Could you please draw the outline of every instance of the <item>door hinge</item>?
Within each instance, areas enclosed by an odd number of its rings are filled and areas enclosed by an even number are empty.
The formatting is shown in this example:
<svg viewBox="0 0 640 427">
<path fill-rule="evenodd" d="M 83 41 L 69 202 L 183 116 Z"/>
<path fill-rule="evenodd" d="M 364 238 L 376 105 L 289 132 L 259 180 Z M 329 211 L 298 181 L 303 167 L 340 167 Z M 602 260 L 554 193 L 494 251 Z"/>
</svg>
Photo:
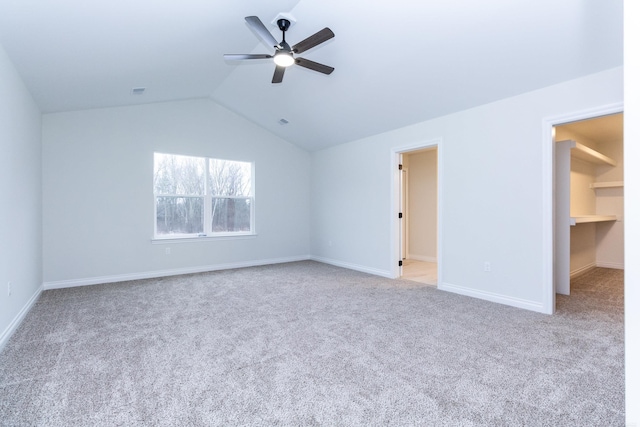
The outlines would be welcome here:
<svg viewBox="0 0 640 427">
<path fill-rule="evenodd" d="M 401 211 L 399 214 L 399 218 L 402 219 L 403 218 L 403 214 Z"/>
<path fill-rule="evenodd" d="M 399 262 L 399 267 L 402 267 L 403 263 L 401 259 Z"/>
<path fill-rule="evenodd" d="M 403 165 L 401 164 L 399 164 L 399 170 L 402 170 L 403 169 Z"/>
</svg>

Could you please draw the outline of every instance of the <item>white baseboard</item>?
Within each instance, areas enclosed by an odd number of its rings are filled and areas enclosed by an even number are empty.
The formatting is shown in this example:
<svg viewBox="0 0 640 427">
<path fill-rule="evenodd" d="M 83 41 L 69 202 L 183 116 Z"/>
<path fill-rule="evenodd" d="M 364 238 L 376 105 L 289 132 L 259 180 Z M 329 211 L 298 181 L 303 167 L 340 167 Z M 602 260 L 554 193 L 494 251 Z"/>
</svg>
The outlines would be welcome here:
<svg viewBox="0 0 640 427">
<path fill-rule="evenodd" d="M 600 262 L 596 261 L 596 267 L 607 268 L 624 270 L 624 264 L 622 263 L 604 262 Z"/>
<path fill-rule="evenodd" d="M 572 279 L 581 275 L 591 270 L 596 267 L 596 263 L 591 263 L 589 264 L 584 266 L 580 268 L 574 270 L 570 272 L 570 278 Z"/>
<path fill-rule="evenodd" d="M 542 302 L 538 302 L 521 299 L 507 296 L 490 292 L 476 290 L 446 283 L 441 283 L 438 287 L 438 289 L 484 300 L 533 311 L 543 313 L 545 313 Z"/>
<path fill-rule="evenodd" d="M 309 255 L 302 256 L 249 261 L 233 263 L 175 269 L 117 275 L 86 278 L 45 282 L 42 287 L 46 290 L 92 285 L 137 280 L 188 274 L 199 273 L 222 270 L 250 267 L 291 262 L 302 261 L 312 259 Z"/>
<path fill-rule="evenodd" d="M 43 286 L 40 286 L 33 295 L 27 302 L 20 311 L 11 322 L 5 329 L 0 336 L 0 352 L 2 351 L 12 335 L 17 329 L 23 320 L 27 313 L 28 313 L 40 296 L 43 290 Z"/>
<path fill-rule="evenodd" d="M 587 265 L 577 269 L 570 272 L 570 278 L 572 279 L 577 277 L 597 267 L 603 268 L 607 268 L 624 270 L 624 263 L 602 262 L 596 261 L 595 263 L 591 263 Z"/>
<path fill-rule="evenodd" d="M 311 256 L 311 260 L 340 267 L 358 271 L 370 274 L 384 277 L 389 278 L 394 278 L 390 271 L 377 269 L 359 265 L 321 257 Z"/>
<path fill-rule="evenodd" d="M 427 262 L 437 263 L 437 257 L 425 256 L 410 254 L 408 254 L 407 259 L 420 261 Z"/>
</svg>

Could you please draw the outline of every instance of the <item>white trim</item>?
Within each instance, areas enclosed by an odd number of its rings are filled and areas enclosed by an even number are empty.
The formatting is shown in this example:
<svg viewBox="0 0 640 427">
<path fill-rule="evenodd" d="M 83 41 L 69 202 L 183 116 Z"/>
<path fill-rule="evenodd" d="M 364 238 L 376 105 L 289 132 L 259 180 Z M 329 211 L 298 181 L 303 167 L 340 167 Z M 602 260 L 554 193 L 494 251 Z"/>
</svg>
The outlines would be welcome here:
<svg viewBox="0 0 640 427">
<path fill-rule="evenodd" d="M 624 270 L 624 263 L 606 262 L 600 262 L 596 261 L 595 267 L 617 269 Z"/>
<path fill-rule="evenodd" d="M 555 313 L 554 259 L 554 190 L 553 172 L 554 168 L 554 149 L 553 127 L 557 125 L 623 112 L 623 103 L 620 102 L 551 117 L 543 118 L 542 123 L 542 207 L 542 264 L 542 284 L 543 300 L 542 305 L 544 313 L 551 314 Z"/>
<path fill-rule="evenodd" d="M 427 262 L 437 263 L 438 262 L 438 258 L 437 257 L 427 256 L 416 255 L 412 254 L 408 254 L 406 259 L 413 260 Z"/>
<path fill-rule="evenodd" d="M 596 263 L 590 263 L 580 268 L 574 270 L 570 272 L 570 279 L 572 279 L 584 274 L 593 269 L 596 267 Z"/>
<path fill-rule="evenodd" d="M 181 243 L 209 241 L 233 240 L 250 239 L 255 238 L 259 235 L 255 233 L 234 234 L 230 233 L 221 233 L 218 235 L 196 236 L 192 235 L 168 235 L 172 237 L 156 237 L 151 239 L 151 244 Z"/>
<path fill-rule="evenodd" d="M 396 278 L 400 277 L 401 269 L 397 264 L 400 259 L 399 228 L 397 222 L 397 206 L 399 206 L 399 180 L 397 172 L 398 168 L 398 158 L 400 154 L 427 148 L 437 148 L 437 202 L 438 206 L 437 211 L 437 228 L 437 258 L 439 261 L 437 282 L 442 283 L 443 262 L 442 251 L 443 243 L 442 231 L 445 220 L 442 215 L 443 209 L 442 195 L 443 181 L 443 138 L 439 137 L 429 140 L 416 142 L 391 148 L 390 156 L 391 189 L 390 202 L 390 245 L 391 249 L 390 270 L 391 278 Z"/>
<path fill-rule="evenodd" d="M 40 296 L 43 290 L 43 286 L 41 285 L 34 294 L 27 302 L 20 311 L 9 324 L 5 329 L 0 336 L 0 353 L 3 349 L 8 342 L 11 337 L 15 332 L 22 322 L 27 314 L 29 312 Z"/>
<path fill-rule="evenodd" d="M 544 313 L 543 306 L 540 302 L 521 299 L 506 296 L 489 292 L 472 289 L 446 283 L 440 283 L 438 289 L 451 292 L 462 295 L 476 298 L 506 305 L 538 312 Z"/>
<path fill-rule="evenodd" d="M 400 211 L 403 215 L 401 222 L 401 228 L 399 236 L 401 237 L 400 244 L 401 242 L 401 255 L 399 259 L 403 259 L 402 256 L 404 254 L 408 258 L 410 243 L 409 239 L 411 234 L 410 225 L 410 211 L 409 213 L 410 200 L 409 196 L 410 192 L 410 187 L 409 168 L 404 168 L 405 160 L 403 155 L 399 154 L 403 167 L 400 173 L 400 189 L 402 192 L 400 195 Z"/>
<path fill-rule="evenodd" d="M 302 256 L 281 258 L 250 261 L 195 267 L 190 267 L 177 269 L 135 273 L 118 275 L 96 277 L 56 281 L 44 282 L 44 290 L 76 287 L 127 281 L 181 275 L 231 269 L 251 267 L 292 262 L 303 261 L 311 259 L 309 255 Z"/>
<path fill-rule="evenodd" d="M 340 267 L 348 269 L 362 272 L 378 276 L 389 278 L 397 278 L 392 275 L 391 271 L 381 270 L 355 264 L 340 261 L 322 257 L 311 256 L 311 260 Z"/>
</svg>

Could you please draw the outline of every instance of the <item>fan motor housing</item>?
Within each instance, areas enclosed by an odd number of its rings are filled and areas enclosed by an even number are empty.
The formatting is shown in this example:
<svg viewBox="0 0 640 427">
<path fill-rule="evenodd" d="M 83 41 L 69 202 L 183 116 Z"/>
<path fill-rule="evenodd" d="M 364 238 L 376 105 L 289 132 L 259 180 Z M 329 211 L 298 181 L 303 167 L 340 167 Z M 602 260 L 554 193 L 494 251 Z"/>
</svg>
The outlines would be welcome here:
<svg viewBox="0 0 640 427">
<path fill-rule="evenodd" d="M 291 22 L 287 19 L 282 18 L 277 20 L 277 24 L 280 30 L 283 31 L 287 31 L 291 24 Z"/>
<path fill-rule="evenodd" d="M 274 26 L 278 26 L 279 28 L 278 21 L 281 19 L 285 19 L 289 21 L 290 23 L 289 27 L 291 27 L 295 25 L 297 21 L 291 13 L 281 12 L 277 14 L 277 16 L 269 23 Z"/>
</svg>

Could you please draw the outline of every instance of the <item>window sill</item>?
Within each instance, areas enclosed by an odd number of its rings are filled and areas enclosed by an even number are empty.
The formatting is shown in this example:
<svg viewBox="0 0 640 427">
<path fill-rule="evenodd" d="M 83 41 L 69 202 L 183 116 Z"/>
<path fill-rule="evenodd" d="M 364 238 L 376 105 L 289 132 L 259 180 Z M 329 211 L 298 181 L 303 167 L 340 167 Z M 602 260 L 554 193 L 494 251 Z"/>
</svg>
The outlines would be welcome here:
<svg viewBox="0 0 640 427">
<path fill-rule="evenodd" d="M 185 243 L 209 241 L 236 240 L 248 239 L 252 239 L 257 237 L 257 233 L 246 233 L 240 234 L 231 233 L 227 234 L 220 234 L 213 236 L 202 236 L 198 237 L 190 236 L 179 237 L 181 236 L 161 237 L 155 237 L 151 239 L 151 244 L 179 243 Z"/>
</svg>

